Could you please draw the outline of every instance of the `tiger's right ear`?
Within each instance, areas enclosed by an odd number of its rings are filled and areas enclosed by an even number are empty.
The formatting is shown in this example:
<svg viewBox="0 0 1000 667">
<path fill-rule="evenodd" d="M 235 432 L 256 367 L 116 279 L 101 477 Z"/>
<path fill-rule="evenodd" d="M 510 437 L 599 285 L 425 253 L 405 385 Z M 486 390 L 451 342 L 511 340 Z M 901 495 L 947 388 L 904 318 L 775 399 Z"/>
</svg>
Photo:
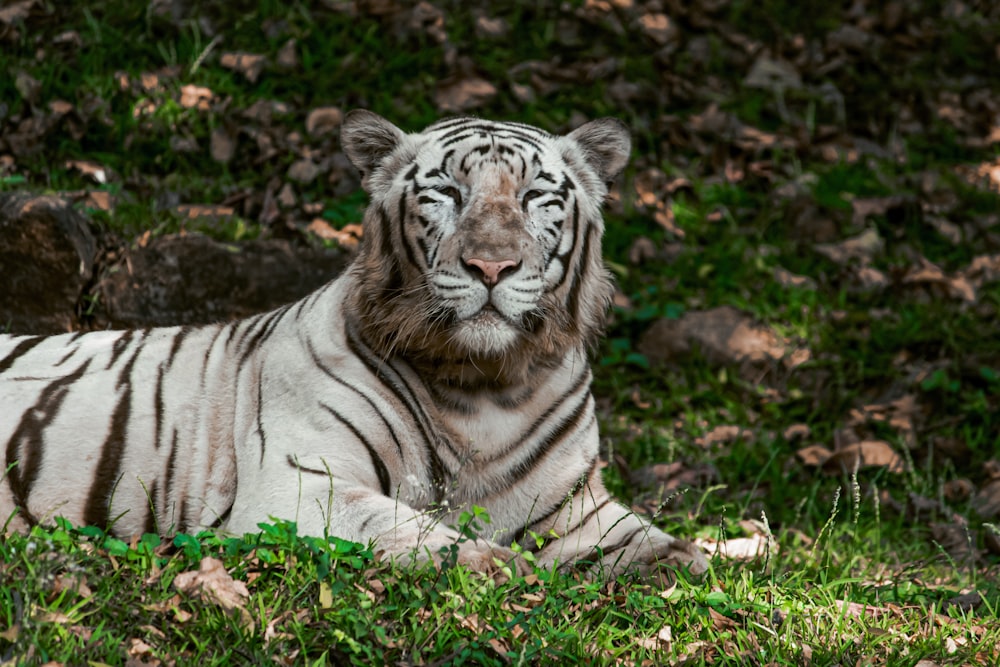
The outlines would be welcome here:
<svg viewBox="0 0 1000 667">
<path fill-rule="evenodd" d="M 369 192 L 368 183 L 370 175 L 389 154 L 398 146 L 405 136 L 404 132 L 384 118 L 368 110 L 356 109 L 346 115 L 341 130 L 341 143 L 349 159 L 361 174 L 362 187 Z"/>
</svg>

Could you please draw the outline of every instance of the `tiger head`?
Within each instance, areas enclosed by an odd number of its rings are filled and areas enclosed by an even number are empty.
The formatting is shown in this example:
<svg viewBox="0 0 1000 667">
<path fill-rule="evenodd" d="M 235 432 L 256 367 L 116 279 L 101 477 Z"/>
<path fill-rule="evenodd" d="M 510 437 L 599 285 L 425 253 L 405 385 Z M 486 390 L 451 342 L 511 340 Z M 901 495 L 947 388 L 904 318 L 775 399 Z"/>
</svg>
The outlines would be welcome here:
<svg viewBox="0 0 1000 667">
<path fill-rule="evenodd" d="M 465 117 L 441 120 L 419 133 L 408 134 L 373 112 L 358 110 L 346 115 L 341 138 L 346 154 L 359 171 L 371 201 L 364 220 L 364 241 L 352 273 L 358 282 L 355 305 L 363 336 L 382 355 L 398 354 L 441 379 L 459 385 L 523 382 L 538 365 L 559 363 L 569 350 L 591 344 L 603 326 L 612 287 L 601 258 L 602 206 L 609 182 L 623 169 L 630 151 L 630 141 L 625 125 L 614 119 L 593 120 L 565 136 L 554 136 L 529 125 Z"/>
</svg>

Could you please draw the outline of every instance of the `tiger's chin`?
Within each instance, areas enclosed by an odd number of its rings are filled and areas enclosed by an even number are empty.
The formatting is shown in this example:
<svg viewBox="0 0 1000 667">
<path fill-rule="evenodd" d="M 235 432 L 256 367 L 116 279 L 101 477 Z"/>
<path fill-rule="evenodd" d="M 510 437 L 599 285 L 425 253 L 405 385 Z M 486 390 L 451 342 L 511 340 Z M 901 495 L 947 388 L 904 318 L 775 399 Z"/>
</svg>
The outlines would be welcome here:
<svg viewBox="0 0 1000 667">
<path fill-rule="evenodd" d="M 519 341 L 523 333 L 521 329 L 510 323 L 492 308 L 485 308 L 477 314 L 455 324 L 452 335 L 452 341 L 475 356 L 500 356 L 512 349 Z"/>
</svg>

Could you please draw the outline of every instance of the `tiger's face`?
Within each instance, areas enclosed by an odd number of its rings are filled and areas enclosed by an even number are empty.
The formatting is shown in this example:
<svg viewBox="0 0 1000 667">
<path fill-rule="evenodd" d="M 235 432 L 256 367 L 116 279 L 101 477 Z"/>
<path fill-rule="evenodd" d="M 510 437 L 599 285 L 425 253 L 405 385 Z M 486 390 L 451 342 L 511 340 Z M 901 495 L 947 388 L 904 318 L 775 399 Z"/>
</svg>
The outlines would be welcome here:
<svg viewBox="0 0 1000 667">
<path fill-rule="evenodd" d="M 399 352 L 430 355 L 439 364 L 467 361 L 512 366 L 513 356 L 527 353 L 559 355 L 559 350 L 589 337 L 602 324 L 609 284 L 599 256 L 603 225 L 600 208 L 607 191 L 606 184 L 623 166 L 628 156 L 629 138 L 618 121 L 595 121 L 566 136 L 556 137 L 528 125 L 459 118 L 442 121 L 417 134 L 407 134 L 371 112 L 353 112 L 346 118 L 342 136 L 346 151 L 360 171 L 372 201 L 366 217 L 360 276 L 370 289 L 368 305 L 381 304 L 376 320 L 392 326 L 389 344 Z"/>
</svg>

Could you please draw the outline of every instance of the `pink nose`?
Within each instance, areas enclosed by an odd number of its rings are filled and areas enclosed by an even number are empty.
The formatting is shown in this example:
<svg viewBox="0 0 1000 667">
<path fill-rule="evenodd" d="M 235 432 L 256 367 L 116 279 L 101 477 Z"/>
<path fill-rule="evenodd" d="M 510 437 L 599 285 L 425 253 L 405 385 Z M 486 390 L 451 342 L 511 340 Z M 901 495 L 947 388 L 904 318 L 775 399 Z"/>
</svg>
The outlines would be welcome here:
<svg viewBox="0 0 1000 667">
<path fill-rule="evenodd" d="M 476 258 L 465 259 L 465 263 L 473 273 L 478 273 L 482 281 L 488 286 L 493 286 L 499 282 L 505 270 L 519 266 L 517 262 L 511 260 L 489 261 Z"/>
</svg>

